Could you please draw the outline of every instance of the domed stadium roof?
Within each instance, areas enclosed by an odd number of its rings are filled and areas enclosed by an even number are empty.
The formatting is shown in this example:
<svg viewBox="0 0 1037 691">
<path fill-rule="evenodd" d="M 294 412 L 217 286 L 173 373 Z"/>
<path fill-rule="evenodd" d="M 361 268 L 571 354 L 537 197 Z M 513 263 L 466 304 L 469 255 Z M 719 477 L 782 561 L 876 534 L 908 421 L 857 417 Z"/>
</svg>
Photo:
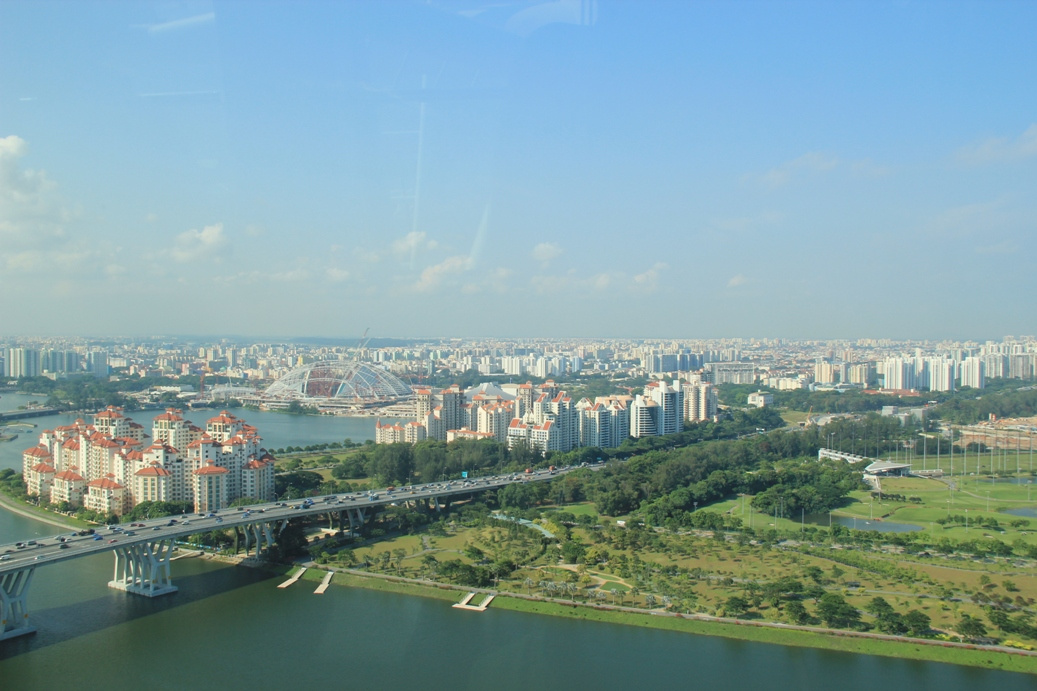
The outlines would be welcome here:
<svg viewBox="0 0 1037 691">
<path fill-rule="evenodd" d="M 411 389 L 395 376 L 388 372 L 364 363 L 345 361 L 321 361 L 298 367 L 284 375 L 265 390 L 266 397 L 287 400 L 315 400 L 338 399 L 361 402 L 390 401 L 411 395 Z"/>
</svg>

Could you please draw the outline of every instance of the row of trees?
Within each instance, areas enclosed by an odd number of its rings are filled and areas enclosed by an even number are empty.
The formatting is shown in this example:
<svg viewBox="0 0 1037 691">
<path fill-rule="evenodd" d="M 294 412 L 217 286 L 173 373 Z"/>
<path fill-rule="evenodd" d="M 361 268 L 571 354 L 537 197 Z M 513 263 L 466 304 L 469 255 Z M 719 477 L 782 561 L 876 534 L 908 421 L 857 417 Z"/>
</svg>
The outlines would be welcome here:
<svg viewBox="0 0 1037 691">
<path fill-rule="evenodd" d="M 719 395 L 722 402 L 734 406 L 746 406 L 748 394 L 761 390 L 769 391 L 774 397 L 775 407 L 798 411 L 813 411 L 817 413 L 864 413 L 878 411 L 885 406 L 917 406 L 929 401 L 935 401 L 938 405 L 929 410 L 930 417 L 958 424 L 969 424 L 988 419 L 991 414 L 1000 417 L 1024 417 L 1037 414 L 1037 390 L 1027 390 L 1026 381 L 1010 379 L 991 379 L 984 390 L 966 388 L 951 392 L 925 392 L 925 398 L 906 399 L 898 395 L 869 393 L 856 389 L 841 392 L 800 390 L 782 391 L 756 385 L 741 385 L 727 384 L 719 386 Z"/>
</svg>

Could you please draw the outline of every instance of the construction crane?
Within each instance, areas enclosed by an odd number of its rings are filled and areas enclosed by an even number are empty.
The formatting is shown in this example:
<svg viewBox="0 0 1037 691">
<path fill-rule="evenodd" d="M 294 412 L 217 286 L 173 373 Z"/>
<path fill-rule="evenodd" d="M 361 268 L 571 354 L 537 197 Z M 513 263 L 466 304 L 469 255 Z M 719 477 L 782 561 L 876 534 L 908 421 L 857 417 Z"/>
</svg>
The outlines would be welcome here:
<svg viewBox="0 0 1037 691">
<path fill-rule="evenodd" d="M 205 392 L 205 383 L 207 374 L 212 374 L 213 370 L 207 365 L 205 365 L 199 377 L 199 389 L 195 400 L 203 400 Z"/>
</svg>

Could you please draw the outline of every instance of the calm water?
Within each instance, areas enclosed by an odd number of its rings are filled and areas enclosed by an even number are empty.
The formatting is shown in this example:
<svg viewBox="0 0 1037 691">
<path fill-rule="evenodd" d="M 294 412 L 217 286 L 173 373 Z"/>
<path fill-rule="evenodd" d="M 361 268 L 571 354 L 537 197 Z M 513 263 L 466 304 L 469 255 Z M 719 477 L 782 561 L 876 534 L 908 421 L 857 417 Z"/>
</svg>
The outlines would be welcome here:
<svg viewBox="0 0 1037 691">
<path fill-rule="evenodd" d="M 229 409 L 232 414 L 257 427 L 265 448 L 272 449 L 343 441 L 349 439 L 359 443 L 374 439 L 375 417 L 354 418 L 333 416 L 310 416 L 256 411 L 244 409 Z M 17 432 L 20 436 L 12 442 L 0 442 L 0 468 L 11 468 L 21 471 L 21 453 L 37 443 L 39 435 L 43 430 L 70 424 L 76 419 L 76 415 L 60 414 L 28 419 L 20 422 L 31 423 L 36 427 L 15 427 L 5 428 L 6 433 Z M 42 402 L 43 398 L 3 392 L 0 396 L 0 412 L 15 409 L 29 401 Z M 216 409 L 185 411 L 184 417 L 203 429 L 207 420 L 219 413 Z M 153 418 L 162 411 L 148 410 L 127 413 L 131 418 L 144 426 L 149 436 Z M 397 418 L 381 418 L 386 422 Z"/>
<path fill-rule="evenodd" d="M 314 583 L 304 581 L 284 591 L 275 587 L 280 580 L 243 567 L 228 567 L 193 558 L 174 562 L 174 578 L 181 592 L 153 601 L 108 589 L 104 584 L 111 574 L 111 556 L 79 559 L 74 568 L 57 566 L 37 571 L 30 604 L 37 635 L 0 643 L 0 675 L 4 688 L 64 688 L 73 677 L 69 670 L 83 670 L 90 687 L 111 689 L 284 688 L 298 683 L 327 688 L 577 689 L 740 688 L 825 689 L 838 677 L 840 689 L 908 688 L 1032 690 L 1034 677 L 945 665 L 777 646 L 507 612 L 491 608 L 484 613 L 462 612 L 441 601 L 332 586 L 324 596 L 313 595 Z"/>
<path fill-rule="evenodd" d="M 920 526 L 892 521 L 881 521 L 841 516 L 831 516 L 831 524 L 858 530 L 884 532 L 911 532 L 920 531 L 924 528 Z M 806 516 L 806 522 L 816 526 L 829 527 L 829 514 L 815 514 Z"/>
<path fill-rule="evenodd" d="M 456 610 L 441 601 L 332 586 L 324 596 L 313 595 L 314 583 L 304 582 L 285 590 L 275 588 L 280 581 L 253 570 L 194 559 L 174 561 L 173 574 L 179 593 L 151 600 L 106 588 L 114 564 L 111 555 L 100 555 L 37 570 L 30 593 L 29 610 L 38 634 L 0 643 L 0 687 L 7 689 L 65 688 L 71 684 L 104 689 L 283 688 L 304 683 L 307 688 L 346 689 L 358 688 L 545 689 L 761 688 L 826 689 L 835 678 L 843 691 L 889 687 L 1014 691 L 1034 689 L 1034 677 L 939 664 L 776 646 L 507 612 L 491 608 L 483 614 Z M 299 429 L 321 441 L 360 437 L 342 433 L 374 422 L 339 418 L 296 418 L 247 412 L 241 416 L 257 425 L 271 447 L 317 442 L 277 436 Z M 0 510 L 0 539 L 55 534 L 56 528 Z"/>
</svg>

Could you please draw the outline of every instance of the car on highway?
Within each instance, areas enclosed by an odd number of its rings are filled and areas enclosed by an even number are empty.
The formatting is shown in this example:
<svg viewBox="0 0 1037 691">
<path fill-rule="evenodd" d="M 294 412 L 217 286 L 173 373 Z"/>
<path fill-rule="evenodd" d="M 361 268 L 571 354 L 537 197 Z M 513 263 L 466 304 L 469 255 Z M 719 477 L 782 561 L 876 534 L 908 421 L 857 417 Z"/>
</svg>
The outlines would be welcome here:
<svg viewBox="0 0 1037 691">
<path fill-rule="evenodd" d="M 117 542 L 117 539 L 110 539 L 109 541 L 108 539 L 108 544 L 112 544 Z"/>
</svg>

